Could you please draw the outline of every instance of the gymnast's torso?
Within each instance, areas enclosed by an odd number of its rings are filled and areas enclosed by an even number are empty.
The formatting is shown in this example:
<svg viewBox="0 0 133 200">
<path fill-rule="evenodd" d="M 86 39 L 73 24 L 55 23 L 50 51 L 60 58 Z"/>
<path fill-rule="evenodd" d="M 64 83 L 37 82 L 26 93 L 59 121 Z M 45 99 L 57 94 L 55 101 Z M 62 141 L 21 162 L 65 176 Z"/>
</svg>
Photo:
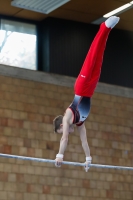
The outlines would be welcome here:
<svg viewBox="0 0 133 200">
<path fill-rule="evenodd" d="M 83 123 L 87 118 L 89 114 L 90 110 L 91 103 L 91 99 L 90 97 L 86 97 L 75 95 L 73 101 L 68 108 L 71 109 L 71 110 L 73 114 L 73 124 L 75 124 L 79 126 L 83 124 Z"/>
</svg>

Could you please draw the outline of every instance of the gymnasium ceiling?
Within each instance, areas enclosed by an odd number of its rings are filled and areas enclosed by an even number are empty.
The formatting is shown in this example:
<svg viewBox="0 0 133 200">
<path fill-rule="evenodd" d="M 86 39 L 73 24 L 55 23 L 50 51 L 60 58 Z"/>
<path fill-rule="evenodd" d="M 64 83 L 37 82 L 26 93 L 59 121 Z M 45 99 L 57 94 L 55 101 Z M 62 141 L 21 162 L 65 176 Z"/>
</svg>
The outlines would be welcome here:
<svg viewBox="0 0 133 200">
<path fill-rule="evenodd" d="M 5 15 L 22 18 L 40 21 L 48 17 L 52 17 L 77 21 L 87 23 L 91 23 L 99 18 L 100 18 L 105 14 L 125 4 L 130 2 L 130 0 L 79 0 L 72 0 L 54 11 L 48 14 L 48 15 L 35 12 L 11 6 L 11 0 L 0 0 L 0 14 Z M 133 8 L 119 15 L 121 19 L 117 26 L 120 29 L 133 31 Z"/>
</svg>

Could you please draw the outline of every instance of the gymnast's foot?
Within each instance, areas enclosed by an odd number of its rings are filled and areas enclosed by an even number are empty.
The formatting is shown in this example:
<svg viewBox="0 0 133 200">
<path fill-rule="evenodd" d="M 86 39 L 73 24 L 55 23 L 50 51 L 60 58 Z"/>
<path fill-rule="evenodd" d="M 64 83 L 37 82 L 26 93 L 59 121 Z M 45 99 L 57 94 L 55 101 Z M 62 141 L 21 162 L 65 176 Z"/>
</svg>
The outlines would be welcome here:
<svg viewBox="0 0 133 200">
<path fill-rule="evenodd" d="M 108 18 L 105 22 L 106 27 L 111 28 L 112 28 L 119 22 L 120 18 L 115 16 L 112 16 Z"/>
</svg>

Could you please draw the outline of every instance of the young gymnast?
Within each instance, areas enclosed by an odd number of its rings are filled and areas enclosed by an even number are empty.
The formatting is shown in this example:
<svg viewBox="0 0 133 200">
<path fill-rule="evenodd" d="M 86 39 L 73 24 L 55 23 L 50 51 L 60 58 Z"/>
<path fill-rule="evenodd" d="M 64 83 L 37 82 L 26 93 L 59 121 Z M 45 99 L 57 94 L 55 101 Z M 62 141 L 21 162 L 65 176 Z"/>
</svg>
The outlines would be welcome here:
<svg viewBox="0 0 133 200">
<path fill-rule="evenodd" d="M 92 159 L 90 155 L 90 151 L 89 146 L 87 141 L 86 130 L 84 123 L 84 122 L 87 118 L 89 114 L 91 105 L 91 98 L 93 94 L 99 79 L 100 75 L 104 52 L 106 46 L 106 42 L 108 38 L 108 36 L 112 28 L 118 23 L 120 18 L 115 16 L 112 16 L 100 25 L 100 28 L 93 41 L 87 55 L 82 67 L 79 75 L 76 80 L 74 88 L 75 94 L 73 102 L 70 105 L 66 110 L 66 111 L 63 117 L 62 115 L 56 117 L 53 121 L 54 129 L 55 133 L 63 133 L 62 137 L 60 141 L 60 146 L 58 154 L 56 155 L 55 164 L 56 167 L 60 167 L 63 161 L 63 157 L 68 141 L 68 134 L 74 132 L 74 125 L 76 124 L 80 137 L 83 149 L 86 155 L 85 170 L 87 172 L 89 168 L 89 164 L 91 164 Z"/>
</svg>

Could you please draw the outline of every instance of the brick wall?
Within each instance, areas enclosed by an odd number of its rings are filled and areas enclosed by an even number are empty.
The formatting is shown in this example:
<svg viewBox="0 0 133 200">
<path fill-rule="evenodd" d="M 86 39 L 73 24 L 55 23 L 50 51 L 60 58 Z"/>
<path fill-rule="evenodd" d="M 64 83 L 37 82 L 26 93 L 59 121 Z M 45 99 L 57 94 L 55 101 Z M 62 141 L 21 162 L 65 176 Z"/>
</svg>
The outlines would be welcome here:
<svg viewBox="0 0 133 200">
<path fill-rule="evenodd" d="M 65 109 L 73 99 L 73 88 L 29 80 L 0 75 L 0 152 L 2 153 L 44 158 L 54 159 L 59 147 L 60 135 L 53 133 L 52 120 L 56 115 L 64 113 Z M 65 165 L 61 168 L 55 168 L 53 164 L 43 163 L 3 158 L 0 158 L 0 200 L 13 200 L 17 199 L 22 200 L 86 200 L 129 200 L 133 200 L 133 171 L 126 171 L 110 169 L 101 169 L 91 168 L 87 174 L 81 167 L 67 166 Z M 133 98 L 124 97 L 96 92 L 92 100 L 92 104 L 91 113 L 86 123 L 88 139 L 93 159 L 93 163 L 102 164 L 133 166 Z M 80 162 L 85 162 L 85 156 L 81 146 L 80 140 L 77 131 L 69 136 L 69 143 L 65 155 L 65 160 Z"/>
</svg>

